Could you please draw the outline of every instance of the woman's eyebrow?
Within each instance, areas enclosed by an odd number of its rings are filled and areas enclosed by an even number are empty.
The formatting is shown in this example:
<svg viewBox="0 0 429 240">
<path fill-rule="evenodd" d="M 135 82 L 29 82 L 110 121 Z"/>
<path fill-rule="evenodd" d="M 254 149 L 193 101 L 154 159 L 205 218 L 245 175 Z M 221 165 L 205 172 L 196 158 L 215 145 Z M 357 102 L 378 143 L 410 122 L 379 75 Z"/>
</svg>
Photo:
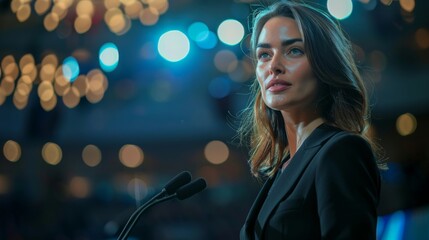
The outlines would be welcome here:
<svg viewBox="0 0 429 240">
<path fill-rule="evenodd" d="M 292 44 L 296 42 L 302 42 L 304 41 L 300 38 L 292 38 L 294 39 L 290 39 L 282 41 L 282 46 L 287 46 Z M 261 43 L 257 44 L 256 48 L 271 48 L 271 44 L 267 43 Z"/>
</svg>

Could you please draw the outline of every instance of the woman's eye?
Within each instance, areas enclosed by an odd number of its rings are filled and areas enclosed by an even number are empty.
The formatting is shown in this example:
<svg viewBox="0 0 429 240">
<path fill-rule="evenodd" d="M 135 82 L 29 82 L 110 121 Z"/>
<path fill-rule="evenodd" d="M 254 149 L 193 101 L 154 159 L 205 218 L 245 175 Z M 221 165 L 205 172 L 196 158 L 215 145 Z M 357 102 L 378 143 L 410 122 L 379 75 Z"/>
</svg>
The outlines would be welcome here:
<svg viewBox="0 0 429 240">
<path fill-rule="evenodd" d="M 301 49 L 297 48 L 293 48 L 289 50 L 288 54 L 292 55 L 293 56 L 299 56 L 304 55 L 304 53 Z"/>
<path fill-rule="evenodd" d="M 265 59 L 269 58 L 270 55 L 268 53 L 264 52 L 258 54 L 258 59 Z"/>
</svg>

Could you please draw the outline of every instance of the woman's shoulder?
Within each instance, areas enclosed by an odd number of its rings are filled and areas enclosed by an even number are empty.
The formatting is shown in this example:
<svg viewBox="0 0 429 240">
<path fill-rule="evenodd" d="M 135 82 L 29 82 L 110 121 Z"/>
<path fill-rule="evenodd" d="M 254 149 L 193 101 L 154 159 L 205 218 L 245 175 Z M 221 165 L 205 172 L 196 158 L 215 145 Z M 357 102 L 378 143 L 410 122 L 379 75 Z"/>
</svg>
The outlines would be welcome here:
<svg viewBox="0 0 429 240">
<path fill-rule="evenodd" d="M 334 135 L 333 135 L 331 139 L 327 142 L 328 146 L 335 146 L 340 145 L 343 147 L 347 147 L 347 146 L 351 147 L 355 146 L 354 147 L 358 146 L 362 147 L 367 146 L 365 147 L 370 147 L 370 145 L 368 142 L 362 135 L 355 133 L 343 130 L 338 130 L 338 132 Z"/>
<path fill-rule="evenodd" d="M 367 140 L 362 136 L 358 134 L 347 131 L 342 130 L 338 130 L 338 132 L 331 137 L 321 148 L 319 152 L 319 162 L 325 162 L 323 163 L 329 162 L 332 164 L 338 164 L 334 162 L 341 162 L 347 160 L 346 162 L 353 162 L 353 159 L 360 163 L 361 161 L 375 163 L 375 157 L 371 146 Z"/>
<path fill-rule="evenodd" d="M 328 146 L 335 146 L 339 144 L 341 145 L 345 145 L 352 144 L 353 146 L 356 144 L 361 145 L 365 145 L 369 147 L 370 145 L 366 139 L 361 135 L 356 133 L 340 129 L 340 128 L 331 125 L 325 124 L 321 127 L 328 129 L 334 133 L 331 136 L 328 140 L 325 145 Z"/>
</svg>

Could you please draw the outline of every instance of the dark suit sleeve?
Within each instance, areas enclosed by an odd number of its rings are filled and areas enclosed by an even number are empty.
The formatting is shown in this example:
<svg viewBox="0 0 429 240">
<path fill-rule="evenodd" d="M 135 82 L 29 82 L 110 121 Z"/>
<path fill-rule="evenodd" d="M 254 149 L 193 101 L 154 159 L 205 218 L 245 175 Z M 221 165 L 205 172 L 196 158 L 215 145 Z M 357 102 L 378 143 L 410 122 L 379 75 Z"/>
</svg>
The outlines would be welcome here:
<svg viewBox="0 0 429 240">
<path fill-rule="evenodd" d="M 336 137 L 328 142 L 321 153 L 319 160 L 320 161 L 316 172 L 316 192 L 322 239 L 376 239 L 376 223 L 377 219 L 376 208 L 379 196 L 379 172 L 373 154 L 369 145 L 364 139 L 358 136 L 349 134 Z"/>
</svg>

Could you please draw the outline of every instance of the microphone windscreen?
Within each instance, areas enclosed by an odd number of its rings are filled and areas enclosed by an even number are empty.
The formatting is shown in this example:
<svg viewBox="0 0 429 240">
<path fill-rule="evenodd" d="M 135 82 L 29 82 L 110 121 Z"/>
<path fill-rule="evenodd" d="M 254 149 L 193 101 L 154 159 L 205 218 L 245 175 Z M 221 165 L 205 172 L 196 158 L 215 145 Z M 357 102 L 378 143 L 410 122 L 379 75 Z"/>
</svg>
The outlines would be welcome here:
<svg viewBox="0 0 429 240">
<path fill-rule="evenodd" d="M 178 190 L 177 190 L 176 194 L 178 199 L 181 200 L 188 198 L 195 194 L 200 192 L 205 189 L 207 185 L 205 180 L 202 178 L 200 178 L 184 186 Z"/>
<path fill-rule="evenodd" d="M 170 195 L 175 193 L 179 188 L 188 183 L 191 181 L 191 174 L 187 171 L 183 171 L 185 172 L 182 172 L 176 176 L 167 183 L 164 188 L 167 194 Z"/>
</svg>

